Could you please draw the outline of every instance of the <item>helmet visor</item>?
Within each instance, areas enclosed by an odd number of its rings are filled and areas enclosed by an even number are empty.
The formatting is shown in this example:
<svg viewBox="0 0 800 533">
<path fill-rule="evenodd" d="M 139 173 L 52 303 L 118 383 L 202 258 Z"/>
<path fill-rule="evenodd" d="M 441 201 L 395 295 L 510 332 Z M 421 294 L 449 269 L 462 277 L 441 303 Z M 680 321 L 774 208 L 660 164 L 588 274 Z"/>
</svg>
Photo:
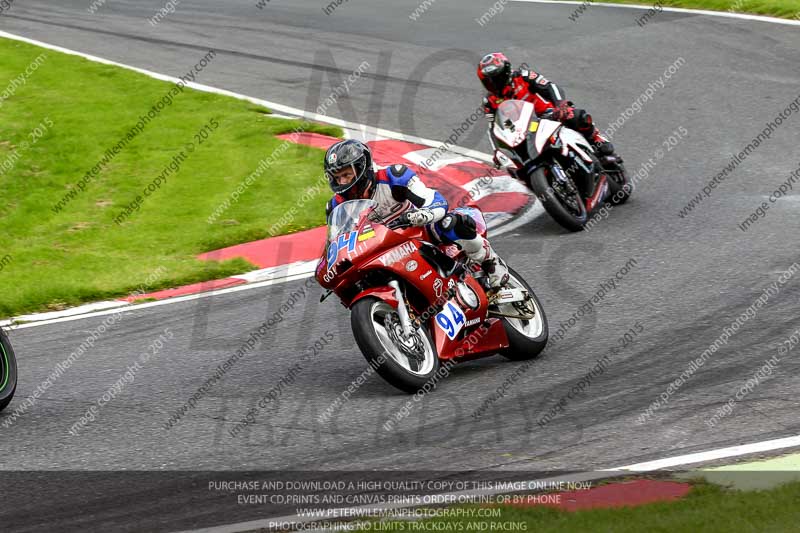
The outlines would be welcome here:
<svg viewBox="0 0 800 533">
<path fill-rule="evenodd" d="M 355 188 L 358 189 L 361 181 L 363 181 L 366 168 L 366 158 L 362 157 L 350 164 L 334 165 L 326 166 L 325 172 L 332 190 L 337 194 L 343 194 Z"/>
<path fill-rule="evenodd" d="M 491 65 L 489 73 L 485 70 L 482 72 L 483 76 L 481 78 L 483 85 L 489 92 L 499 96 L 501 94 L 507 83 L 508 77 L 504 70 Z"/>
</svg>

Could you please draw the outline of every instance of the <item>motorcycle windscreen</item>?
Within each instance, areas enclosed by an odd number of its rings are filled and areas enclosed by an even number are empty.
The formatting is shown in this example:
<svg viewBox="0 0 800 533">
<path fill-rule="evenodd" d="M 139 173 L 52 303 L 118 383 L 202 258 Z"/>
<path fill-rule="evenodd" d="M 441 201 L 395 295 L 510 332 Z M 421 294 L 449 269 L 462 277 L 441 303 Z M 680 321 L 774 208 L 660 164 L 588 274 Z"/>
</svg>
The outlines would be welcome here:
<svg viewBox="0 0 800 533">
<path fill-rule="evenodd" d="M 355 250 L 357 234 L 356 230 L 363 214 L 375 207 L 377 203 L 370 199 L 358 199 L 344 202 L 335 207 L 328 217 L 328 226 L 326 259 L 329 266 L 334 265 L 338 255 L 343 249 L 351 252 Z"/>
<path fill-rule="evenodd" d="M 536 118 L 534 107 L 532 103 L 519 100 L 509 100 L 502 103 L 498 108 L 496 112 L 493 131 L 494 136 L 504 144 L 512 148 L 518 146 L 525 140 L 528 130 L 528 126 L 532 118 Z"/>
<path fill-rule="evenodd" d="M 328 221 L 328 229 L 327 238 L 329 242 L 341 234 L 352 231 L 357 227 L 360 220 L 361 214 L 377 205 L 376 201 L 369 199 L 359 199 L 355 200 L 346 201 L 336 206 L 329 216 Z"/>
</svg>

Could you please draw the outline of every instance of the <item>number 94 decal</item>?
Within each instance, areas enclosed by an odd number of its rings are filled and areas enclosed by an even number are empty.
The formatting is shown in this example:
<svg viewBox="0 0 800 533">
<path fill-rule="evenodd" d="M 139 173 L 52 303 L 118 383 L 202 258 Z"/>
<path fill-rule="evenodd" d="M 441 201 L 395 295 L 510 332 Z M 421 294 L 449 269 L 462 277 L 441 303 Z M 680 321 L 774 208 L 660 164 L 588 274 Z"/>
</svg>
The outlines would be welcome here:
<svg viewBox="0 0 800 533">
<path fill-rule="evenodd" d="M 348 252 L 353 252 L 356 247 L 357 232 L 353 231 L 346 234 L 339 235 L 337 239 L 330 241 L 326 258 L 329 269 L 332 268 L 338 255 L 340 250 L 347 249 Z"/>
<path fill-rule="evenodd" d="M 465 315 L 460 307 L 452 301 L 449 301 L 441 312 L 436 315 L 435 319 L 437 324 L 446 334 L 450 340 L 453 340 L 465 325 Z"/>
</svg>

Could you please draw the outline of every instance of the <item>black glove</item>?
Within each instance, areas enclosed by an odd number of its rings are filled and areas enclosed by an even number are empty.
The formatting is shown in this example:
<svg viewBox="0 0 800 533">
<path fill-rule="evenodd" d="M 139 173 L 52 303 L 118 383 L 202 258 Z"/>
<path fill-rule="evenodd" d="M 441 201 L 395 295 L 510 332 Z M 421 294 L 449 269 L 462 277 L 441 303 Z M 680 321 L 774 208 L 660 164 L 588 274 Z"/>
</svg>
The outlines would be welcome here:
<svg viewBox="0 0 800 533">
<path fill-rule="evenodd" d="M 411 225 L 407 217 L 408 213 L 409 212 L 405 212 L 395 219 L 386 223 L 386 227 L 393 230 L 402 228 L 407 227 Z"/>
</svg>

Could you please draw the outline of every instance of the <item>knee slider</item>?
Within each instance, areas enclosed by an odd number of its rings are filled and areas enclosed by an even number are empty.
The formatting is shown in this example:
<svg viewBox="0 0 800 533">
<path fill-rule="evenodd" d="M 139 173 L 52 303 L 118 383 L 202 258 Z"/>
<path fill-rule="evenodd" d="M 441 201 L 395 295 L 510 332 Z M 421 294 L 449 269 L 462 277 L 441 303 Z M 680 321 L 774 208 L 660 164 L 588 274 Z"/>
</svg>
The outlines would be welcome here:
<svg viewBox="0 0 800 533">
<path fill-rule="evenodd" d="M 454 222 L 453 232 L 461 239 L 474 239 L 477 235 L 477 227 L 475 221 L 470 217 L 461 213 L 453 214 Z"/>
<path fill-rule="evenodd" d="M 477 235 L 477 229 L 475 221 L 472 218 L 460 213 L 450 212 L 442 220 L 437 223 L 440 235 L 450 241 L 455 241 L 463 239 L 474 239 Z"/>
</svg>

